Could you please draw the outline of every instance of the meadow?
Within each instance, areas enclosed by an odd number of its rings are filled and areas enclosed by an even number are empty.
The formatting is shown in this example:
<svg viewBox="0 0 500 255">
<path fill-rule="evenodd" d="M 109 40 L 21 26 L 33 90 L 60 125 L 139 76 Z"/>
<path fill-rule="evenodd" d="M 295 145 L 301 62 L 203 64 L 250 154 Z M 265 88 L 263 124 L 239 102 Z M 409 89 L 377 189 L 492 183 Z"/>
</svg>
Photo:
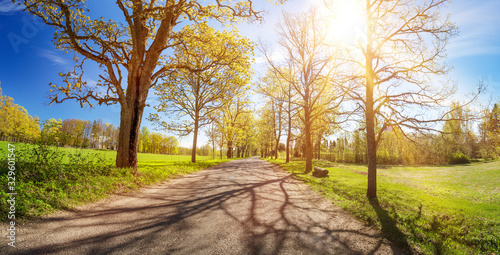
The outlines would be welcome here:
<svg viewBox="0 0 500 255">
<path fill-rule="evenodd" d="M 475 163 L 464 165 L 434 166 L 378 166 L 378 199 L 370 201 L 366 198 L 367 176 L 367 167 L 362 165 L 340 164 L 322 160 L 314 162 L 316 166 L 324 167 L 329 170 L 329 178 L 317 178 L 302 173 L 305 168 L 305 161 L 293 161 L 286 163 L 281 159 L 268 161 L 280 165 L 288 171 L 304 181 L 333 202 L 368 224 L 377 226 L 388 240 L 410 248 L 416 253 L 425 254 L 500 254 L 500 162 Z"/>
<path fill-rule="evenodd" d="M 75 206 L 101 199 L 115 193 L 128 192 L 147 185 L 157 184 L 167 179 L 193 172 L 228 161 L 228 159 L 212 159 L 208 157 L 197 157 L 197 163 L 190 162 L 192 156 L 178 155 L 169 155 L 138 153 L 138 176 L 133 176 L 131 169 L 115 169 L 114 164 L 116 156 L 116 151 L 66 148 L 38 145 L 31 145 L 14 143 L 16 159 L 15 181 L 16 205 L 16 216 L 18 220 L 24 220 L 53 212 L 57 210 L 71 209 Z M 9 197 L 8 182 L 12 182 L 12 179 L 8 180 L 7 155 L 8 142 L 0 142 L 0 181 L 2 188 L 0 192 L 0 201 L 6 201 Z M 7 203 L 0 203 L 0 212 L 6 219 L 9 211 Z"/>
</svg>

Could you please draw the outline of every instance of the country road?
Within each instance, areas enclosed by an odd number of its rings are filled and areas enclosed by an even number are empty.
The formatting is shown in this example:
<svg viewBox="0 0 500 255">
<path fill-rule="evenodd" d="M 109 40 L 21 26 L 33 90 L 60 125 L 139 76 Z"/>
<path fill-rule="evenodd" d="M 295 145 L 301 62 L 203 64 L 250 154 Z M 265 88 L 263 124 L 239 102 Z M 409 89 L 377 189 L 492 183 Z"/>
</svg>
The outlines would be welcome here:
<svg viewBox="0 0 500 255">
<path fill-rule="evenodd" d="M 407 254 L 404 249 L 391 245 L 380 237 L 380 232 L 366 226 L 330 202 L 314 192 L 307 186 L 276 166 L 255 157 L 229 162 L 134 192 L 115 195 L 107 199 L 80 207 L 74 212 L 57 213 L 35 222 L 19 227 L 16 248 L 7 247 L 3 239 L 0 254 L 188 254 L 399 254 Z"/>
</svg>

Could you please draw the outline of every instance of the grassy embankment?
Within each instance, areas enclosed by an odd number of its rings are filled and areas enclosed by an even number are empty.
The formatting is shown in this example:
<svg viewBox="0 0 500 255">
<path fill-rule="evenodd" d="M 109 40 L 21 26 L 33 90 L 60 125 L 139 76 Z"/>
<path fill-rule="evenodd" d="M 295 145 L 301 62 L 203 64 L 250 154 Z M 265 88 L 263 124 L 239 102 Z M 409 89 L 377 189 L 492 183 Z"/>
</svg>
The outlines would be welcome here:
<svg viewBox="0 0 500 255">
<path fill-rule="evenodd" d="M 35 216 L 43 215 L 59 209 L 69 209 L 77 205 L 98 200 L 114 193 L 131 191 L 145 185 L 155 184 L 172 177 L 193 172 L 228 161 L 228 159 L 214 159 L 198 156 L 196 163 L 190 163 L 191 156 L 138 153 L 138 176 L 133 176 L 130 169 L 114 169 L 114 162 L 116 158 L 116 151 L 66 148 L 59 148 L 43 146 L 15 144 L 16 165 L 15 176 L 15 191 L 18 195 L 16 200 L 16 219 L 24 219 Z M 5 202 L 8 198 L 9 188 L 8 181 L 7 154 L 7 142 L 0 142 L 0 186 L 4 188 L 0 189 L 0 213 L 3 219 L 7 218 L 9 209 Z"/>
<path fill-rule="evenodd" d="M 386 238 L 393 242 L 411 247 L 418 253 L 429 254 L 500 254 L 500 162 L 476 163 L 467 165 L 445 166 L 378 166 L 378 200 L 370 201 L 366 198 L 367 172 L 366 166 L 331 163 L 327 161 L 316 161 L 315 165 L 329 169 L 329 178 L 318 178 L 302 174 L 305 167 L 305 161 L 295 161 L 285 164 L 283 159 L 269 161 L 280 165 L 310 185 L 317 191 L 368 224 L 378 226 Z"/>
</svg>

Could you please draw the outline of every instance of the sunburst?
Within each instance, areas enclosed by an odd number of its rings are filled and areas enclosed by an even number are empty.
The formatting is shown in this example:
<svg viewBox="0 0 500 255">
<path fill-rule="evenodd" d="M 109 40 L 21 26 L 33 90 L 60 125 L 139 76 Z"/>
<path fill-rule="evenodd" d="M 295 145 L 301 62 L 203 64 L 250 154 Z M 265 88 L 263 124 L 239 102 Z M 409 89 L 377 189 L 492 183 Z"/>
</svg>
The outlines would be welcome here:
<svg viewBox="0 0 500 255">
<path fill-rule="evenodd" d="M 338 0 L 336 1 L 331 1 L 326 3 L 327 8 L 319 8 L 319 12 L 328 22 L 327 26 L 328 28 L 327 37 L 328 41 L 345 45 L 353 45 L 364 38 L 366 22 L 362 2 L 358 0 Z M 324 2 L 322 6 L 325 6 Z"/>
</svg>

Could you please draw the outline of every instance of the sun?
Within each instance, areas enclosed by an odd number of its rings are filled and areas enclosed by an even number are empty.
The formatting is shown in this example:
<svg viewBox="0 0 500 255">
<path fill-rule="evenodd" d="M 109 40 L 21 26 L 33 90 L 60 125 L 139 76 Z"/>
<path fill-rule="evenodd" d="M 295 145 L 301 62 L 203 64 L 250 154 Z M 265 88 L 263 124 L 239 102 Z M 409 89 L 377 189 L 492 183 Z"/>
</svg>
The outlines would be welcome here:
<svg viewBox="0 0 500 255">
<path fill-rule="evenodd" d="M 348 45 L 353 45 L 364 38 L 365 25 L 366 23 L 362 3 L 358 0 L 339 0 L 337 1 L 331 1 L 327 8 L 320 8 L 320 13 L 327 21 L 327 41 Z"/>
</svg>

